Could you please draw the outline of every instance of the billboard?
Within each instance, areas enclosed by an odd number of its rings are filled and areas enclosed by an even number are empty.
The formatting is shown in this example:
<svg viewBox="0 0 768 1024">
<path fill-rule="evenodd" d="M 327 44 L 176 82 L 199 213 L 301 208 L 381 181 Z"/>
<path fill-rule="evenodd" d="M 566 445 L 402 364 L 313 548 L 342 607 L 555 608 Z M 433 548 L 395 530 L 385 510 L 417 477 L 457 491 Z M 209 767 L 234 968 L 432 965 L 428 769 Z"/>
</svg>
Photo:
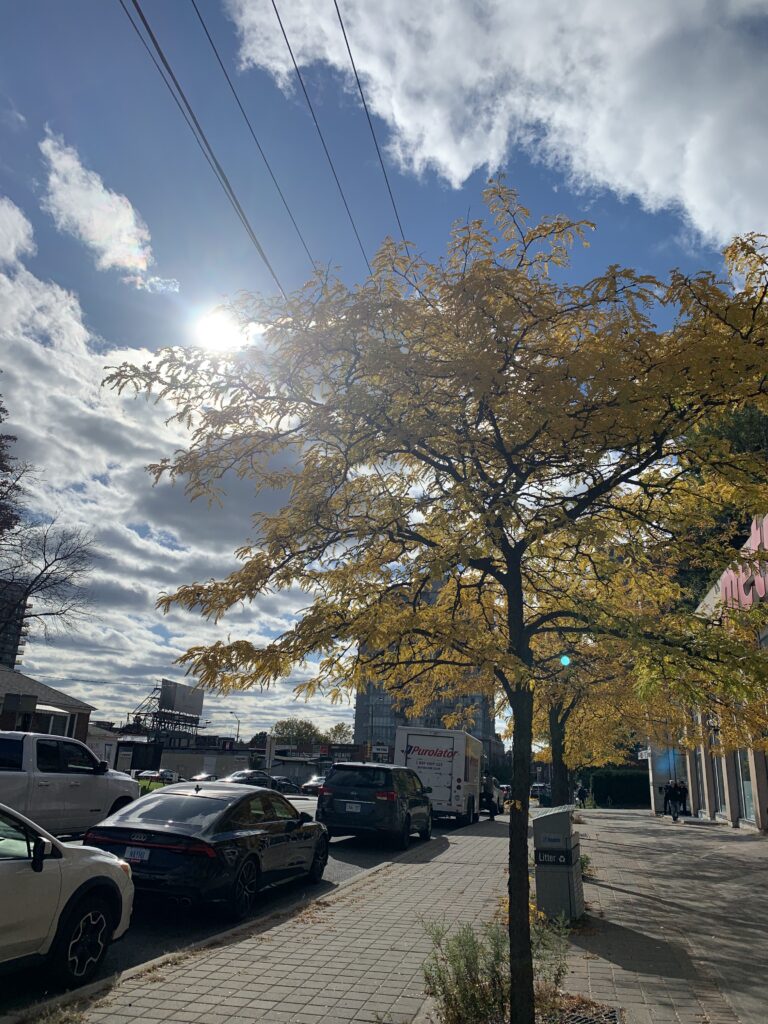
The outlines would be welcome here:
<svg viewBox="0 0 768 1024">
<path fill-rule="evenodd" d="M 186 715 L 198 717 L 202 716 L 204 693 L 202 689 L 190 687 L 167 679 L 162 679 L 159 706 L 159 711 L 170 711 Z"/>
</svg>

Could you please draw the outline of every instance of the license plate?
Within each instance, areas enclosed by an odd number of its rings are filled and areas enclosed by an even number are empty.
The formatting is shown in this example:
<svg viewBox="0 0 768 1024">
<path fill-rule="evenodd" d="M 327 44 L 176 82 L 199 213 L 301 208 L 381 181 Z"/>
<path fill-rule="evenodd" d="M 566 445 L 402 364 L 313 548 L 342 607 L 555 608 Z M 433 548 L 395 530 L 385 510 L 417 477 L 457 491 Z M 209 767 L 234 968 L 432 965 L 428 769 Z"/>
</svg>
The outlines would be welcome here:
<svg viewBox="0 0 768 1024">
<path fill-rule="evenodd" d="M 142 847 L 128 846 L 125 850 L 123 857 L 127 862 L 145 862 L 149 860 L 150 850 Z"/>
<path fill-rule="evenodd" d="M 361 812 L 361 803 L 352 803 L 346 802 L 346 812 Z"/>
</svg>

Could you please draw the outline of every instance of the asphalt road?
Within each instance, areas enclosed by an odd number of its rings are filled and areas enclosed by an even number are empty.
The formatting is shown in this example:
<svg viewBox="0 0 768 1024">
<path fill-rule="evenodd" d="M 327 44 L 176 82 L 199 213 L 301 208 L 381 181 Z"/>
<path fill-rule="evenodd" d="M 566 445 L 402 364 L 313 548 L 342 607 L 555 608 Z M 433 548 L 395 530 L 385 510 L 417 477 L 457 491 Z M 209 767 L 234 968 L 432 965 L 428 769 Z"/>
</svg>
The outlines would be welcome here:
<svg viewBox="0 0 768 1024">
<path fill-rule="evenodd" d="M 137 898 L 130 928 L 125 937 L 110 948 L 94 981 L 137 966 L 165 954 L 181 950 L 199 941 L 230 929 L 232 925 L 214 913 L 184 909 L 171 904 L 144 903 Z M 380 837 L 369 839 L 339 838 L 331 841 L 329 861 L 322 884 L 313 886 L 300 879 L 262 892 L 253 916 L 253 921 L 277 911 L 286 911 L 307 899 L 319 898 L 333 891 L 336 885 L 367 869 L 396 860 L 399 855 Z M 0 983 L 0 1014 L 21 1010 L 60 991 L 50 988 L 39 968 L 3 977 Z M 316 800 L 312 798 L 297 798 L 294 802 L 298 808 L 314 814 Z M 447 823 L 436 831 L 449 831 L 455 826 Z M 414 835 L 412 843 L 420 842 Z"/>
</svg>

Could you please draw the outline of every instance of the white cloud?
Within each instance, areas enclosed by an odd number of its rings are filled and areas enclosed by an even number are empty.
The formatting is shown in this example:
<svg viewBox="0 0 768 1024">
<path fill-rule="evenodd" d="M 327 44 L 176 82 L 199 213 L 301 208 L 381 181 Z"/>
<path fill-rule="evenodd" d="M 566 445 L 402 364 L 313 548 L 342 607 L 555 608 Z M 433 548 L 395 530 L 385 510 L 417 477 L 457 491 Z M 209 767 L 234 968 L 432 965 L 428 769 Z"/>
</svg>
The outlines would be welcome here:
<svg viewBox="0 0 768 1024">
<path fill-rule="evenodd" d="M 165 279 L 154 275 L 150 276 L 134 275 L 132 276 L 126 276 L 122 278 L 123 282 L 132 285 L 139 290 L 144 290 L 149 292 L 158 294 L 165 293 L 177 293 L 180 289 L 180 282 L 176 279 Z"/>
<path fill-rule="evenodd" d="M 588 0 L 572 5 L 557 0 L 490 0 L 483 4 L 452 0 L 403 4 L 397 0 L 364 0 L 343 5 L 346 26 L 369 104 L 392 130 L 388 149 L 401 166 L 419 174 L 431 168 L 456 187 L 478 168 L 498 169 L 516 147 L 565 170 L 575 185 L 604 187 L 639 198 L 648 209 L 678 208 L 704 238 L 722 242 L 738 231 L 768 229 L 768 195 L 763 184 L 768 155 L 765 97 L 768 92 L 768 64 L 764 59 L 764 42 L 768 28 L 768 0 L 689 0 L 673 4 L 665 0 Z M 352 89 L 351 70 L 333 5 L 294 0 L 280 10 L 299 65 L 324 62 L 342 73 Z M 225 0 L 241 36 L 241 63 L 267 69 L 284 88 L 293 88 L 291 61 L 270 6 L 255 0 Z"/>
<path fill-rule="evenodd" d="M 154 261 L 149 229 L 126 196 L 108 189 L 99 175 L 83 166 L 76 148 L 66 145 L 61 137 L 48 133 L 38 145 L 48 164 L 47 192 L 43 202 L 44 209 L 51 214 L 59 230 L 70 234 L 82 242 L 94 253 L 96 265 L 100 270 L 116 269 L 131 272 L 123 281 L 150 292 L 179 291 L 179 282 L 173 279 L 167 280 L 147 274 Z"/>
<path fill-rule="evenodd" d="M 190 646 L 231 634 L 263 641 L 289 626 L 307 599 L 304 593 L 269 595 L 246 608 L 235 610 L 220 627 L 180 610 L 164 616 L 154 608 L 157 595 L 187 582 L 221 576 L 234 567 L 232 550 L 248 537 L 256 500 L 246 481 L 233 480 L 223 510 L 188 501 L 181 487 L 153 486 L 143 467 L 185 442 L 186 434 L 164 422 L 168 410 L 150 403 L 122 398 L 100 387 L 105 365 L 152 358 L 148 350 L 114 348 L 89 334 L 77 295 L 33 275 L 16 257 L 32 250 L 32 231 L 22 212 L 8 200 L 0 199 L 1 224 L 11 225 L 4 251 L 16 259 L 0 276 L 0 348 L 3 370 L 0 385 L 9 412 L 8 431 L 18 436 L 15 454 L 34 463 L 38 471 L 30 486 L 29 505 L 41 514 L 58 514 L 60 522 L 78 524 L 93 533 L 100 555 L 91 586 L 95 613 L 78 634 L 28 644 L 21 667 L 33 675 L 95 704 L 99 717 L 124 720 L 162 675 L 184 679 L 172 662 Z M 309 706 L 295 703 L 289 682 L 268 692 L 206 698 L 206 715 L 216 728 L 232 730 L 231 709 L 242 717 L 242 733 L 253 732 L 293 713 L 309 714 L 326 725 L 350 715 L 320 700 Z"/>
<path fill-rule="evenodd" d="M 0 197 L 0 266 L 17 264 L 20 256 L 33 254 L 35 250 L 32 227 L 30 223 L 18 207 L 6 197 Z"/>
</svg>

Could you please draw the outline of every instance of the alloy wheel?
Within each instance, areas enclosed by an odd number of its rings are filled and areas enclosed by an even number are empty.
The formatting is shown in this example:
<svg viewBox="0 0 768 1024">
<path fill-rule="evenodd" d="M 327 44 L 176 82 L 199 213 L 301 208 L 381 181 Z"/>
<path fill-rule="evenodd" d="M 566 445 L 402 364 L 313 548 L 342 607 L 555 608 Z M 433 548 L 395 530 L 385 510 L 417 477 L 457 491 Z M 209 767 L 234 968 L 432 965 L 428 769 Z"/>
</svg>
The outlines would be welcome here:
<svg viewBox="0 0 768 1024">
<path fill-rule="evenodd" d="M 82 915 L 73 930 L 67 950 L 67 969 L 72 978 L 83 978 L 91 968 L 98 964 L 106 949 L 109 935 L 109 926 L 104 912 L 93 908 Z"/>
</svg>

